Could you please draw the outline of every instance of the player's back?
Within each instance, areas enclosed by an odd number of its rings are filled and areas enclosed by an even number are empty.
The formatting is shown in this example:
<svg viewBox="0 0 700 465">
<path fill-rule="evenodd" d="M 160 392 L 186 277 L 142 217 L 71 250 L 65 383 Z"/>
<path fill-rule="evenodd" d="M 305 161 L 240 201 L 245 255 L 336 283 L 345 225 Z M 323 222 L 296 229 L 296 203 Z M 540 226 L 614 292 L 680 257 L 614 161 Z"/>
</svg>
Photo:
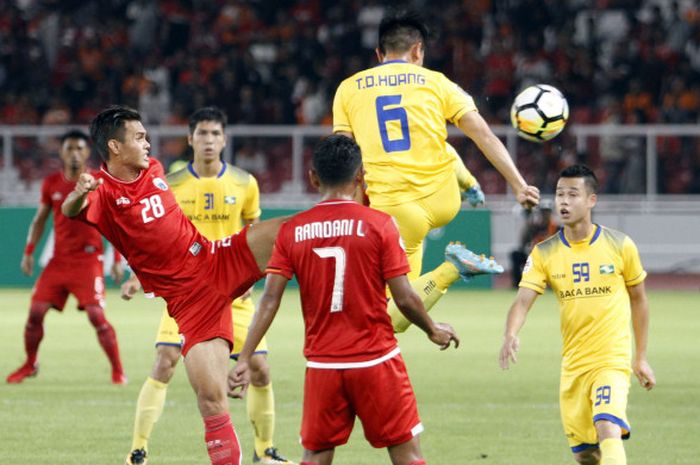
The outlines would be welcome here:
<svg viewBox="0 0 700 465">
<path fill-rule="evenodd" d="M 51 207 L 53 212 L 55 240 L 53 258 L 70 260 L 93 259 L 103 253 L 103 239 L 97 229 L 78 221 L 73 221 L 61 213 L 61 205 L 70 192 L 74 189 L 76 182 L 68 180 L 60 170 L 45 178 L 42 184 L 41 203 Z"/>
<path fill-rule="evenodd" d="M 387 279 L 407 273 L 409 269 L 404 252 L 399 243 L 398 232 L 390 216 L 347 200 L 329 200 L 295 216 L 282 226 L 275 246 L 276 250 L 268 267 L 269 272 L 282 274 L 290 278 L 293 273 L 299 282 L 306 332 L 305 355 L 310 362 L 325 363 L 360 363 L 378 359 L 396 349 L 396 342 L 386 307 L 385 285 Z"/>
<path fill-rule="evenodd" d="M 351 131 L 361 148 L 370 198 L 375 205 L 391 205 L 424 197 L 437 190 L 448 176 L 453 175 L 453 159 L 446 151 L 446 120 L 456 124 L 465 113 L 476 109 L 472 98 L 442 74 L 404 61 L 391 61 L 355 74 L 341 83 L 336 94 L 333 108 L 334 122 L 334 131 Z"/>
</svg>

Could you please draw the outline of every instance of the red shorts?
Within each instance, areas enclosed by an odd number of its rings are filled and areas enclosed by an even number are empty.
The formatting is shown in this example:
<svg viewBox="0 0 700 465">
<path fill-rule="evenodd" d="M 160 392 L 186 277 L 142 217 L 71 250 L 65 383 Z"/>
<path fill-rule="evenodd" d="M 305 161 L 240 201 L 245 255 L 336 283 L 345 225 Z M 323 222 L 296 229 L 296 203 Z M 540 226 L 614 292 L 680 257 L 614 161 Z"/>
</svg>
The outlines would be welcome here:
<svg viewBox="0 0 700 465">
<path fill-rule="evenodd" d="M 401 444 L 410 440 L 423 430 L 418 414 L 415 396 L 402 358 L 400 354 L 384 362 L 367 368 L 331 369 L 307 368 L 304 389 L 304 401 L 301 434 L 301 443 L 306 450 L 316 451 L 329 449 L 346 443 L 351 433 L 356 415 L 361 420 L 366 438 L 373 447 L 380 448 Z"/>
<path fill-rule="evenodd" d="M 90 260 L 82 260 L 78 261 L 61 259 L 51 259 L 34 286 L 31 302 L 48 302 L 59 311 L 63 309 L 69 294 L 76 295 L 79 310 L 89 305 L 97 305 L 104 308 L 105 304 L 105 290 L 103 274 L 103 262 L 97 258 Z"/>
<path fill-rule="evenodd" d="M 226 339 L 233 348 L 233 330 L 231 306 L 233 299 L 241 295 L 263 276 L 246 241 L 247 227 L 240 232 L 216 242 L 213 253 L 206 249 L 207 259 L 202 265 L 202 271 L 197 280 L 187 287 L 186 292 L 178 296 L 166 298 L 169 313 L 177 322 L 182 340 L 182 353 L 184 357 L 194 344 L 216 338 Z"/>
</svg>

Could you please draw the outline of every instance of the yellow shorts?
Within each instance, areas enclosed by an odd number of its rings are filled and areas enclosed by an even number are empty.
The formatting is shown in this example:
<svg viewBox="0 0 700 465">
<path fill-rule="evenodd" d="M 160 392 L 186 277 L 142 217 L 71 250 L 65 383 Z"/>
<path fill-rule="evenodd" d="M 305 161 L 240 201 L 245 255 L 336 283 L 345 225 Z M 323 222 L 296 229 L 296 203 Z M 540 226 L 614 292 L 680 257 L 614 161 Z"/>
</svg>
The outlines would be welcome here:
<svg viewBox="0 0 700 465">
<path fill-rule="evenodd" d="M 449 223 L 457 214 L 461 206 L 460 194 L 456 176 L 451 176 L 447 182 L 431 195 L 417 200 L 396 205 L 372 207 L 384 212 L 394 217 L 398 225 L 399 232 L 403 241 L 411 270 L 408 276 L 411 281 L 421 275 L 422 269 L 423 242 L 430 230 L 441 227 Z"/>
<path fill-rule="evenodd" d="M 573 452 L 578 452 L 598 444 L 597 433 L 594 425 L 596 421 L 607 420 L 620 426 L 622 430 L 622 438 L 627 439 L 630 434 L 630 428 L 626 413 L 627 400 L 630 383 L 630 371 L 612 368 L 602 368 L 579 375 L 568 375 L 562 374 L 560 386 L 560 409 L 564 430 L 570 446 Z"/>
<path fill-rule="evenodd" d="M 232 309 L 234 344 L 231 354 L 231 358 L 236 358 L 244 346 L 255 309 L 253 302 L 251 298 L 244 299 L 246 300 L 236 299 L 232 305 Z M 164 345 L 168 345 L 180 347 L 182 346 L 178 325 L 174 319 L 169 316 L 166 309 L 164 309 L 156 338 L 155 346 Z M 268 350 L 265 336 L 256 349 L 255 354 L 266 354 Z"/>
</svg>

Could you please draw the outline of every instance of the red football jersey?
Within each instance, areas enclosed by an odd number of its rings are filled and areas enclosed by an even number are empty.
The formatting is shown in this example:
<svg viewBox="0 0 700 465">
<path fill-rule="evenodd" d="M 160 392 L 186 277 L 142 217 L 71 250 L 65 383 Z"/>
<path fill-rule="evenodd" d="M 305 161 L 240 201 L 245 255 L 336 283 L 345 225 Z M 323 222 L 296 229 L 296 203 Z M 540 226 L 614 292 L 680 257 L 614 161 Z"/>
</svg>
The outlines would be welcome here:
<svg viewBox="0 0 700 465">
<path fill-rule="evenodd" d="M 79 260 L 83 258 L 94 258 L 103 253 L 103 242 L 100 234 L 94 227 L 78 222 L 73 221 L 61 213 L 61 206 L 65 198 L 75 187 L 76 182 L 67 180 L 62 172 L 56 172 L 46 177 L 42 183 L 41 194 L 41 203 L 52 208 L 54 220 L 54 250 L 53 257 L 57 259 L 64 259 Z"/>
<path fill-rule="evenodd" d="M 111 176 L 104 165 L 96 177 L 104 179 L 103 185 L 88 195 L 88 205 L 77 218 L 95 226 L 127 260 L 141 282 L 146 293 L 152 292 L 163 297 L 179 295 L 187 292 L 187 284 L 198 278 L 206 266 L 206 256 L 209 251 L 208 242 L 184 215 L 166 181 L 162 165 L 155 158 L 150 158 L 149 167 L 141 172 L 136 180 L 126 182 Z"/>
<path fill-rule="evenodd" d="M 290 280 L 295 274 L 299 283 L 306 335 L 304 354 L 309 361 L 329 364 L 367 362 L 383 357 L 398 347 L 386 304 L 386 280 L 409 272 L 410 268 L 400 241 L 398 230 L 391 216 L 347 200 L 328 200 L 320 203 L 311 209 L 296 215 L 282 225 L 266 272 L 281 274 Z"/>
</svg>

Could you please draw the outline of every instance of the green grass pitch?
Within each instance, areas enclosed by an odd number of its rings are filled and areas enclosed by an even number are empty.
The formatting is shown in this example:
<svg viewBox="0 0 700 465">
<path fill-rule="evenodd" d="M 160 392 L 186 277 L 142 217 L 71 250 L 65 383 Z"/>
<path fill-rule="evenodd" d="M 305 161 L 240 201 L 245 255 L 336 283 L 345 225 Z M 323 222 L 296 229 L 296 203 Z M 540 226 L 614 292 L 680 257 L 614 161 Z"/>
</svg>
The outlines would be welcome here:
<svg viewBox="0 0 700 465">
<path fill-rule="evenodd" d="M 561 430 L 557 401 L 560 340 L 556 305 L 551 295 L 538 299 L 522 332 L 519 364 L 505 373 L 496 366 L 505 315 L 514 294 L 510 291 L 457 291 L 448 293 L 432 314 L 435 319 L 452 323 L 462 338 L 461 348 L 440 353 L 415 327 L 398 337 L 417 394 L 421 416 L 426 429 L 421 438 L 423 453 L 430 464 L 538 465 L 574 463 Z M 44 340 L 40 349 L 40 375 L 17 386 L 0 384 L 0 463 L 14 464 L 121 465 L 129 449 L 136 396 L 154 359 L 153 340 L 162 307 L 161 301 L 138 298 L 128 303 L 120 301 L 114 290 L 108 295 L 108 317 L 117 330 L 122 356 L 131 383 L 124 388 L 109 384 L 110 370 L 86 316 L 74 310 L 74 300 L 70 300 L 64 313 L 51 312 L 46 319 Z M 698 389 L 700 382 L 700 317 L 700 293 L 654 292 L 650 294 L 652 317 L 649 354 L 659 384 L 655 390 L 646 393 L 633 378 L 628 413 L 634 432 L 626 445 L 629 464 L 697 464 L 697 435 L 700 416 Z M 290 291 L 269 334 L 270 360 L 277 405 L 276 445 L 286 454 L 298 461 L 301 451 L 298 441 L 304 362 L 301 352 L 303 337 L 297 292 Z M 203 441 L 203 427 L 183 368 L 179 367 L 168 393 L 165 411 L 150 440 L 151 465 L 208 463 Z M 24 360 L 22 336 L 29 298 L 29 290 L 1 290 L 0 373 L 3 378 Z M 336 450 L 336 465 L 374 465 L 389 462 L 386 451 L 372 449 L 365 441 L 358 422 L 348 445 Z M 243 402 L 232 400 L 230 410 L 244 449 L 245 464 L 251 461 L 252 437 Z"/>
</svg>

